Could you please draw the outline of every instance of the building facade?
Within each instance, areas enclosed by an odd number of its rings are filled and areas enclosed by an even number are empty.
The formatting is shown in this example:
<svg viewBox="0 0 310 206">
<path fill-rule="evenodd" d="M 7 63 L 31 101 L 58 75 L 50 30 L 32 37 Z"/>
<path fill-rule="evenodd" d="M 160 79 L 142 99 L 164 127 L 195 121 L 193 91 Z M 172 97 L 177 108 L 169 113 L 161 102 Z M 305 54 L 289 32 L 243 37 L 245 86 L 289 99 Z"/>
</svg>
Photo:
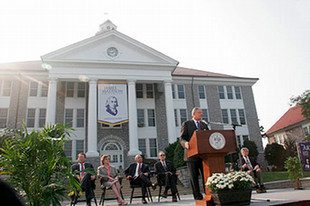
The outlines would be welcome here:
<svg viewBox="0 0 310 206">
<path fill-rule="evenodd" d="M 204 118 L 209 124 L 210 129 L 232 129 L 232 124 L 239 124 L 236 128 L 237 143 L 240 147 L 245 139 L 255 141 L 261 154 L 258 158 L 263 158 L 263 151 L 252 87 L 258 79 L 254 78 L 245 78 L 179 67 L 177 61 L 117 31 L 117 27 L 109 20 L 100 25 L 100 31 L 94 36 L 42 56 L 40 61 L 8 63 L 0 65 L 0 128 L 21 128 L 24 121 L 28 129 L 38 129 L 50 123 L 67 124 L 75 129 L 66 145 L 66 153 L 75 162 L 78 152 L 86 152 L 88 158 L 93 158 L 99 164 L 98 157 L 104 154 L 110 154 L 114 165 L 121 168 L 125 167 L 132 161 L 134 156 L 142 152 L 147 158 L 157 158 L 158 151 L 163 149 L 170 143 L 175 142 L 180 135 L 180 129 L 182 122 L 191 118 L 191 109 L 196 106 L 201 107 L 204 113 Z M 98 108 L 98 82 L 125 82 L 127 88 L 128 104 L 128 122 L 117 125 L 102 124 L 97 120 Z"/>
<path fill-rule="evenodd" d="M 293 140 L 297 143 L 303 142 L 303 141 L 310 133 L 310 121 L 305 118 L 302 114 L 301 109 L 302 108 L 298 106 L 294 106 L 289 109 L 270 129 L 266 132 L 266 134 L 268 138 L 268 144 L 277 143 L 282 145 L 285 146 L 285 140 L 289 138 Z"/>
</svg>

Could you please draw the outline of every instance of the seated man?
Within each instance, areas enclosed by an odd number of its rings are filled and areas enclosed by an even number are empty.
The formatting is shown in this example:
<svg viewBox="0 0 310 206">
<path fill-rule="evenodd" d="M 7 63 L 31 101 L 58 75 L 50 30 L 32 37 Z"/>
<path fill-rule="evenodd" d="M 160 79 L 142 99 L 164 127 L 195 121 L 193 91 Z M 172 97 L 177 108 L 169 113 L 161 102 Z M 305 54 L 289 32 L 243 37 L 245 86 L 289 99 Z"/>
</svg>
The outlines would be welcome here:
<svg viewBox="0 0 310 206">
<path fill-rule="evenodd" d="M 254 158 L 248 156 L 249 152 L 248 148 L 244 147 L 241 150 L 242 157 L 241 162 L 241 170 L 244 171 L 245 171 L 253 177 L 256 183 L 256 189 L 257 193 L 262 193 L 266 192 L 266 190 L 264 186 L 262 174 L 262 171 L 259 165 L 254 159 Z"/>
<path fill-rule="evenodd" d="M 93 189 L 95 189 L 95 176 L 91 175 L 90 173 L 84 172 L 78 172 L 86 169 L 93 171 L 93 174 L 95 174 L 95 172 L 92 164 L 88 163 L 85 163 L 86 158 L 86 154 L 84 153 L 79 153 L 78 156 L 78 163 L 72 165 L 71 169 L 72 173 L 76 174 L 76 176 L 81 185 L 82 190 L 85 191 L 86 200 L 87 206 L 90 206 L 91 204 L 91 199 L 94 198 L 92 192 Z M 76 204 L 77 199 L 73 192 L 72 197 L 72 201 Z"/>
<path fill-rule="evenodd" d="M 168 189 L 171 188 L 172 198 L 172 202 L 177 202 L 176 194 L 177 190 L 176 186 L 177 178 L 176 173 L 175 175 L 176 170 L 172 162 L 168 160 L 166 160 L 166 156 L 164 152 L 162 151 L 160 151 L 158 155 L 160 160 L 155 165 L 155 173 L 156 173 L 158 177 L 158 181 L 160 185 L 164 185 L 165 187 L 165 189 L 162 195 L 162 196 L 166 198 Z"/>
<path fill-rule="evenodd" d="M 136 155 L 135 158 L 136 163 L 132 163 L 129 167 L 124 170 L 124 172 L 128 180 L 130 180 L 130 184 L 133 185 L 139 185 L 141 186 L 142 194 L 142 202 L 143 204 L 147 204 L 147 202 L 145 198 L 146 192 L 146 187 L 152 186 L 154 190 L 156 187 L 156 185 L 151 183 L 150 178 L 149 179 L 150 173 L 149 166 L 143 163 L 142 162 L 142 156 L 140 155 Z"/>
</svg>

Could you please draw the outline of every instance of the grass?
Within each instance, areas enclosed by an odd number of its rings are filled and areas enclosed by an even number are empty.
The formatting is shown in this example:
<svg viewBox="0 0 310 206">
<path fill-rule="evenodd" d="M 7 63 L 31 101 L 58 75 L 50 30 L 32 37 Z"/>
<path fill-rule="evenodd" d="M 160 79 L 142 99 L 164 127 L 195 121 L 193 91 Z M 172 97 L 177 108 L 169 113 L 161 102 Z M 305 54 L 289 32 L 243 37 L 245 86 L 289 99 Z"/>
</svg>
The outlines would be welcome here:
<svg viewBox="0 0 310 206">
<path fill-rule="evenodd" d="M 264 182 L 270 182 L 282 180 L 289 180 L 288 176 L 288 172 L 284 171 L 279 171 L 281 172 L 263 172 L 263 176 Z M 304 172 L 304 176 L 302 177 L 310 177 L 310 172 Z"/>
</svg>

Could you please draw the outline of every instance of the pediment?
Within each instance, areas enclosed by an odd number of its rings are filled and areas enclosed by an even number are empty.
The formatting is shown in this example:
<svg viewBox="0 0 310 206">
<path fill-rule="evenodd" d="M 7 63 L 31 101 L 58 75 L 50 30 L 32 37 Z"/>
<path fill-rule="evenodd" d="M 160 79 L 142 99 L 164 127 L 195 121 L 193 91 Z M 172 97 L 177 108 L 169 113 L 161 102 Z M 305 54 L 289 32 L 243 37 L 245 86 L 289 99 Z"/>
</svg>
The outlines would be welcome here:
<svg viewBox="0 0 310 206">
<path fill-rule="evenodd" d="M 179 63 L 177 61 L 125 35 L 115 30 L 111 30 L 97 35 L 60 49 L 42 56 L 43 61 L 48 62 L 71 62 L 76 63 L 80 62 L 87 63 L 96 63 L 131 64 L 150 65 L 154 65 L 175 66 Z"/>
</svg>

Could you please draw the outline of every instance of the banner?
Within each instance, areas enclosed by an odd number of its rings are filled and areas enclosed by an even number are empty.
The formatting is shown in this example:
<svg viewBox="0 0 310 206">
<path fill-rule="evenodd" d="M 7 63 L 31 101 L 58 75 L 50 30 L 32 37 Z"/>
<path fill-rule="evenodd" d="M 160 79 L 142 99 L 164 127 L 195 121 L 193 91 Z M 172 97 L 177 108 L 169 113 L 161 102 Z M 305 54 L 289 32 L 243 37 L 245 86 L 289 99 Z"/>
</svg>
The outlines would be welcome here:
<svg viewBox="0 0 310 206">
<path fill-rule="evenodd" d="M 310 142 L 306 142 L 302 143 L 299 143 L 300 158 L 304 166 L 303 165 L 303 169 L 305 172 L 309 172 L 310 170 Z"/>
<path fill-rule="evenodd" d="M 128 122 L 127 91 L 127 86 L 126 82 L 98 82 L 98 122 L 103 123 L 109 125 L 118 125 L 123 123 Z"/>
</svg>

